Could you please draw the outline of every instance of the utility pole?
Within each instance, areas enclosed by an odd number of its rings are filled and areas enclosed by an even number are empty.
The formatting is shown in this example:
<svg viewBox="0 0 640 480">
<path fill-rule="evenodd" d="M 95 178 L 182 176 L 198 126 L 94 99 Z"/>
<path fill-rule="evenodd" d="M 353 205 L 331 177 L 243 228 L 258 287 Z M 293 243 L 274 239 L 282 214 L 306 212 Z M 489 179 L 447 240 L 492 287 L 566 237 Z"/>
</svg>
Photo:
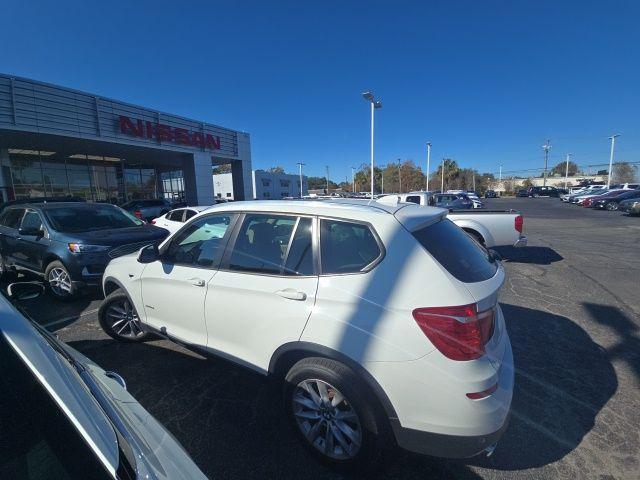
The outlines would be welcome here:
<svg viewBox="0 0 640 480">
<path fill-rule="evenodd" d="M 329 194 L 329 167 L 327 164 L 326 169 L 326 190 L 328 196 Z"/>
<path fill-rule="evenodd" d="M 384 194 L 384 169 L 381 169 L 381 194 Z"/>
<path fill-rule="evenodd" d="M 550 142 L 549 138 L 544 146 L 543 144 L 542 148 L 543 148 L 545 153 L 544 170 L 543 186 L 546 186 L 547 182 L 547 178 L 548 158 L 548 153 L 551 148 Z"/>
<path fill-rule="evenodd" d="M 299 165 L 299 170 L 300 190 L 300 198 L 304 197 L 303 196 L 303 183 L 302 168 L 305 164 L 300 162 L 296 163 Z"/>
<path fill-rule="evenodd" d="M 502 180 L 502 166 L 504 165 L 500 164 L 499 167 L 499 181 L 501 184 Z"/>
<path fill-rule="evenodd" d="M 614 155 L 615 139 L 621 135 L 619 134 L 615 134 L 609 137 L 610 141 L 611 139 L 610 158 L 607 183 L 607 189 L 609 189 L 611 181 L 613 159 Z"/>
<path fill-rule="evenodd" d="M 472 188 L 475 193 L 476 188 L 475 187 L 475 172 L 473 172 L 472 175 Z"/>
<path fill-rule="evenodd" d="M 399 193 L 402 193 L 402 185 L 401 168 L 401 161 L 402 160 L 398 159 L 398 163 L 399 179 Z"/>
<path fill-rule="evenodd" d="M 564 188 L 567 189 L 568 183 L 568 178 L 569 164 L 570 158 L 572 154 L 571 153 L 567 153 L 566 157 L 566 161 L 565 176 Z"/>
<path fill-rule="evenodd" d="M 354 194 L 356 190 L 355 187 L 355 167 L 353 167 L 353 166 L 349 168 L 351 168 L 352 178 L 352 191 Z"/>
<path fill-rule="evenodd" d="M 444 172 L 445 160 L 443 157 L 442 161 L 441 176 L 441 193 L 444 193 Z"/>
<path fill-rule="evenodd" d="M 427 142 L 427 161 L 426 182 L 426 191 L 429 191 L 429 187 L 430 169 L 430 160 L 431 146 L 431 142 Z"/>
</svg>

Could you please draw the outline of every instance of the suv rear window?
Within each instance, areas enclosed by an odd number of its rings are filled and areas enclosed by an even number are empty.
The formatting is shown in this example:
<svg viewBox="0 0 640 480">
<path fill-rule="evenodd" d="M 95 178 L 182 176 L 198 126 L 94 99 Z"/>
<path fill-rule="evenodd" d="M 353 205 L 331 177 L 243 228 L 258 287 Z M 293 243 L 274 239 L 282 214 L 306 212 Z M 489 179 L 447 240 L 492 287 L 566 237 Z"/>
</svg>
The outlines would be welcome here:
<svg viewBox="0 0 640 480">
<path fill-rule="evenodd" d="M 363 271 L 363 270 L 381 256 L 381 250 L 370 228 L 366 225 L 340 221 L 322 219 L 320 229 L 320 239 L 322 274 L 329 274 L 354 273 Z"/>
<path fill-rule="evenodd" d="M 450 273 L 459 280 L 466 283 L 480 282 L 492 278 L 497 270 L 497 264 L 491 261 L 487 251 L 467 234 L 448 219 L 444 219 L 412 233 L 422 246 Z"/>
</svg>

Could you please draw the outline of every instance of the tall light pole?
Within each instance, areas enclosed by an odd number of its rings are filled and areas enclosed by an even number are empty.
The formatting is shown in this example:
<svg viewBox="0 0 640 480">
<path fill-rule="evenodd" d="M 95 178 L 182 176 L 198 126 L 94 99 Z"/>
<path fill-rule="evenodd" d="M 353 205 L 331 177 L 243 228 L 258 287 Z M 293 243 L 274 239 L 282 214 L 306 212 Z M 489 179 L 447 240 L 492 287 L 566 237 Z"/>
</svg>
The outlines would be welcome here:
<svg viewBox="0 0 640 480">
<path fill-rule="evenodd" d="M 431 146 L 431 142 L 427 142 L 427 161 L 426 182 L 426 190 L 429 191 L 430 168 L 430 160 Z"/>
<path fill-rule="evenodd" d="M 372 92 L 367 91 L 363 93 L 363 98 L 370 103 L 371 107 L 371 140 L 370 144 L 371 166 L 371 199 L 375 198 L 374 197 L 374 113 L 375 109 L 383 107 L 380 101 L 376 101 Z"/>
<path fill-rule="evenodd" d="M 500 164 L 499 167 L 499 181 L 501 184 L 502 180 L 502 164 Z"/>
<path fill-rule="evenodd" d="M 299 162 L 298 161 L 299 170 L 300 190 L 300 198 L 304 197 L 303 196 L 303 184 L 302 167 L 306 164 Z"/>
<path fill-rule="evenodd" d="M 610 157 L 609 168 L 608 172 L 607 187 L 608 189 L 610 187 L 612 172 L 612 167 L 614 154 L 615 140 L 616 138 L 620 136 L 620 134 L 615 134 L 609 137 L 610 141 L 611 139 Z"/>
<path fill-rule="evenodd" d="M 564 188 L 567 189 L 568 185 L 568 178 L 569 164 L 570 158 L 572 154 L 571 153 L 567 153 L 566 157 L 566 161 L 565 176 Z"/>
<path fill-rule="evenodd" d="M 353 167 L 353 166 L 349 168 L 351 168 L 352 178 L 352 191 L 354 194 L 356 190 L 355 189 L 355 167 Z"/>
<path fill-rule="evenodd" d="M 381 194 L 384 194 L 384 171 L 385 170 L 381 169 Z"/>
<path fill-rule="evenodd" d="M 401 161 L 402 160 L 398 159 L 398 163 L 399 181 L 399 192 L 397 193 L 402 193 L 402 186 L 401 167 Z"/>
<path fill-rule="evenodd" d="M 329 194 L 329 167 L 328 165 L 324 168 L 326 168 L 326 190 L 328 196 Z"/>
<path fill-rule="evenodd" d="M 542 146 L 543 149 L 545 153 L 544 171 L 543 186 L 546 186 L 547 181 L 547 177 L 548 157 L 548 153 L 551 148 L 550 141 L 551 140 L 547 140 L 546 144 Z"/>
<path fill-rule="evenodd" d="M 444 193 L 444 172 L 445 160 L 443 157 L 442 161 L 441 176 L 441 193 Z"/>
</svg>

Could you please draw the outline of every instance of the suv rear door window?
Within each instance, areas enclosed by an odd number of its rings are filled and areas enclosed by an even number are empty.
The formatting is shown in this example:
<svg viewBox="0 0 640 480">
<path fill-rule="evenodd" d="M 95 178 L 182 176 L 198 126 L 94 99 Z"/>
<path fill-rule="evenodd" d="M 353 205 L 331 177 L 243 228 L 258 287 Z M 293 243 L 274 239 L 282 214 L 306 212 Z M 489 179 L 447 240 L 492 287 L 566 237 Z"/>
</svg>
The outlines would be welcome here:
<svg viewBox="0 0 640 480">
<path fill-rule="evenodd" d="M 369 226 L 360 224 L 335 220 L 322 219 L 320 223 L 320 237 L 322 274 L 329 274 L 352 273 L 360 272 L 381 256 L 381 250 Z"/>
<path fill-rule="evenodd" d="M 267 274 L 281 274 L 285 257 L 297 218 L 293 216 L 284 216 L 268 214 L 250 214 L 246 215 L 238 233 L 229 261 L 229 269 L 234 270 Z"/>
<path fill-rule="evenodd" d="M 451 274 L 460 281 L 467 283 L 480 282 L 492 278 L 497 270 L 497 264 L 491 260 L 487 251 L 461 229 L 448 219 L 444 219 L 412 233 L 421 245 Z"/>
<path fill-rule="evenodd" d="M 406 202 L 414 203 L 416 204 L 420 204 L 420 197 L 418 196 L 407 196 L 406 198 Z"/>
<path fill-rule="evenodd" d="M 283 274 L 288 275 L 313 275 L 315 272 L 313 259 L 312 236 L 312 222 L 310 218 L 300 218 L 294 233 L 285 263 Z"/>
<path fill-rule="evenodd" d="M 167 218 L 172 221 L 178 222 L 182 222 L 183 220 L 184 210 L 182 209 L 171 211 Z"/>
</svg>

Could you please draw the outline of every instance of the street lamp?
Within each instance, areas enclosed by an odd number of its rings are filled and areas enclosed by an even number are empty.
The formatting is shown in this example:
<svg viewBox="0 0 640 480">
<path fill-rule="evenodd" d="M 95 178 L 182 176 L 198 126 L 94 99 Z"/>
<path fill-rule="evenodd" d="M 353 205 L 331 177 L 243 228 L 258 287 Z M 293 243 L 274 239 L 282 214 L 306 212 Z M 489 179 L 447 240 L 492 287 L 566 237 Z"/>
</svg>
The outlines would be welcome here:
<svg viewBox="0 0 640 480">
<path fill-rule="evenodd" d="M 367 91 L 363 93 L 363 98 L 370 103 L 371 107 L 371 144 L 370 148 L 371 162 L 371 199 L 375 198 L 374 197 L 374 110 L 382 107 L 381 101 L 376 101 L 372 92 Z"/>
<path fill-rule="evenodd" d="M 621 135 L 619 134 L 615 134 L 609 137 L 610 141 L 611 139 L 610 158 L 607 183 L 607 189 L 609 189 L 611 181 L 612 172 L 612 168 L 614 152 L 615 143 L 615 139 Z"/>
<path fill-rule="evenodd" d="M 355 189 L 355 167 L 353 167 L 353 166 L 349 168 L 351 168 L 352 178 L 352 191 L 354 194 L 356 190 Z"/>
<path fill-rule="evenodd" d="M 427 170 L 426 175 L 427 173 L 426 184 L 426 190 L 429 191 L 429 186 L 430 166 L 430 160 L 431 146 L 431 142 L 427 142 Z"/>
<path fill-rule="evenodd" d="M 548 159 L 548 155 L 550 148 L 551 150 L 550 140 L 547 140 L 546 144 L 542 146 L 543 149 L 545 153 L 543 181 L 543 186 L 546 186 L 547 182 L 547 177 Z"/>
<path fill-rule="evenodd" d="M 300 189 L 300 198 L 303 198 L 303 184 L 302 167 L 307 164 L 305 164 L 300 162 L 298 162 L 299 168 Z"/>
</svg>

